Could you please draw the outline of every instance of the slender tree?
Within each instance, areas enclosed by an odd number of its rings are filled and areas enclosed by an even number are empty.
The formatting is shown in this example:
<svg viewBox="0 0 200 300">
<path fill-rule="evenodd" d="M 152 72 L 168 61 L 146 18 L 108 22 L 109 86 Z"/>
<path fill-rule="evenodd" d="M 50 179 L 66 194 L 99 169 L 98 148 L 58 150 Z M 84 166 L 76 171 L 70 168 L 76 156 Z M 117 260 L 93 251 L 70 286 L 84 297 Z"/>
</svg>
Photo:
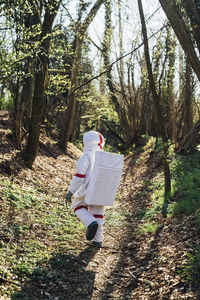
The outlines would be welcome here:
<svg viewBox="0 0 200 300">
<path fill-rule="evenodd" d="M 193 125 L 193 112 L 192 105 L 194 92 L 193 87 L 193 78 L 191 66 L 189 62 L 188 58 L 186 58 L 185 69 L 185 76 L 184 101 L 184 107 L 183 111 L 184 117 L 183 131 L 183 135 L 186 134 L 192 129 Z"/>
<path fill-rule="evenodd" d="M 185 112 L 182 119 L 185 123 L 183 131 L 191 129 L 192 118 L 191 95 L 191 85 L 190 87 L 191 74 L 189 68 L 189 63 L 195 74 L 200 82 L 200 61 L 199 57 L 200 45 L 200 36 L 199 32 L 200 24 L 200 12 L 199 7 L 200 3 L 199 0 L 193 1 L 183 1 L 179 2 L 174 0 L 164 1 L 166 0 L 160 0 L 160 3 L 184 51 L 187 58 L 187 64 L 188 68 L 185 74 L 189 80 L 185 86 L 185 102 L 183 106 Z M 185 144 L 186 148 L 186 152 L 190 152 L 188 144 L 191 144 L 191 152 L 194 148 L 194 144 L 191 140 L 191 136 L 193 136 L 195 132 L 198 134 L 198 127 L 199 121 L 197 121 L 197 127 L 195 124 L 194 129 L 191 130 L 192 134 L 186 134 L 179 143 L 178 148 L 183 150 Z"/>
<path fill-rule="evenodd" d="M 40 24 L 40 20 L 38 12 L 33 8 L 28 12 L 30 13 L 25 12 L 23 23 L 24 23 L 24 37 L 23 42 L 27 49 L 24 51 L 25 55 L 24 64 L 25 65 L 24 70 L 22 85 L 22 89 L 16 109 L 15 118 L 15 128 L 16 138 L 17 144 L 19 149 L 22 149 L 22 131 L 24 112 L 26 112 L 25 122 L 26 124 L 26 129 L 29 130 L 28 126 L 30 123 L 32 104 L 34 89 L 35 65 L 36 59 L 32 45 L 39 40 L 40 34 L 39 26 Z"/>
<path fill-rule="evenodd" d="M 110 66 L 110 56 L 111 48 L 112 34 L 111 11 L 112 13 L 111 1 L 107 1 L 105 5 L 105 26 L 104 37 L 102 45 L 102 57 L 103 55 L 105 69 L 107 70 L 106 76 L 106 80 L 107 84 L 110 94 L 110 99 L 113 104 L 118 115 L 119 116 L 120 124 L 123 130 L 125 136 L 126 144 L 125 148 L 128 148 L 138 141 L 138 135 L 137 128 L 140 128 L 140 121 L 142 118 L 139 121 L 141 108 L 137 106 L 138 102 L 142 99 L 139 96 L 139 91 L 134 90 L 131 85 L 132 79 L 131 82 L 129 80 L 129 86 L 128 88 L 124 81 L 125 75 L 124 65 L 122 61 L 121 61 L 118 68 L 119 78 L 119 84 L 117 89 L 114 83 L 113 76 Z M 122 34 L 121 23 L 120 2 L 118 3 L 119 13 L 119 35 L 120 47 L 119 51 L 122 55 Z M 128 96 L 127 90 L 131 88 L 131 92 Z M 138 126 L 136 125 L 138 121 Z"/>
<path fill-rule="evenodd" d="M 95 4 L 94 4 L 86 17 L 83 22 L 77 22 L 76 30 L 77 30 L 76 34 L 75 45 L 75 52 L 72 66 L 71 79 L 71 85 L 70 94 L 71 94 L 68 100 L 67 110 L 65 116 L 64 124 L 60 139 L 60 145 L 62 149 L 66 152 L 67 150 L 67 146 L 73 126 L 73 122 L 75 114 L 76 102 L 76 93 L 72 91 L 78 86 L 78 79 L 79 73 L 80 63 L 82 52 L 82 48 L 85 35 L 86 31 L 97 13 L 99 9 L 105 0 L 96 0 Z"/>
<path fill-rule="evenodd" d="M 57 0 L 49 1 L 44 4 L 45 11 L 44 18 L 41 29 L 40 44 L 40 50 L 38 54 L 37 66 L 37 70 L 35 76 L 35 83 L 33 100 L 32 104 L 32 108 L 31 119 L 27 144 L 23 154 L 25 164 L 30 168 L 32 168 L 32 165 L 36 157 L 38 149 L 39 144 L 40 128 L 44 107 L 45 80 L 47 79 L 48 61 L 48 57 L 50 45 L 51 35 L 53 23 L 57 13 L 59 5 L 59 3 Z M 37 12 L 40 17 L 40 10 L 38 6 L 36 6 Z"/>
<path fill-rule="evenodd" d="M 165 40 L 165 60 L 166 64 L 165 68 L 165 72 L 162 85 L 163 94 L 161 95 L 163 102 L 165 118 L 166 118 L 167 130 L 168 137 L 169 137 L 174 143 L 176 139 L 175 132 L 175 118 L 176 118 L 174 114 L 175 112 L 175 97 L 174 88 L 175 66 L 175 59 L 176 41 L 172 33 L 172 29 L 170 25 L 167 28 L 167 34 Z"/>
<path fill-rule="evenodd" d="M 138 0 L 138 4 L 141 21 L 142 26 L 142 30 L 144 45 L 144 49 L 149 80 L 151 90 L 154 102 L 155 110 L 156 110 L 157 118 L 159 121 L 159 128 L 163 143 L 164 151 L 163 159 L 163 163 L 165 179 L 165 200 L 163 208 L 163 215 L 166 216 L 167 198 L 171 190 L 171 179 L 169 165 L 167 160 L 168 156 L 168 138 L 166 132 L 165 124 L 162 111 L 162 108 L 160 104 L 160 99 L 158 94 L 156 90 L 156 87 L 153 75 L 151 63 L 150 58 L 148 41 L 146 27 L 144 15 L 143 10 L 142 1 Z"/>
<path fill-rule="evenodd" d="M 175 0 L 159 0 L 160 3 L 178 39 L 182 47 L 185 52 L 192 67 L 198 78 L 200 81 L 200 61 L 198 56 L 196 52 L 194 43 L 191 37 L 191 33 L 187 27 L 187 24 L 185 23 L 180 11 Z M 198 33 L 199 24 L 197 23 L 193 25 L 193 29 L 195 33 L 193 36 L 198 45 L 199 45 L 199 34 L 200 33 L 196 34 L 196 30 Z M 194 1 L 184 1 L 189 3 L 193 3 L 191 6 L 196 7 L 195 12 L 195 16 L 198 12 L 198 22 L 200 17 L 200 13 L 198 9 L 197 10 L 197 4 L 194 4 Z"/>
</svg>

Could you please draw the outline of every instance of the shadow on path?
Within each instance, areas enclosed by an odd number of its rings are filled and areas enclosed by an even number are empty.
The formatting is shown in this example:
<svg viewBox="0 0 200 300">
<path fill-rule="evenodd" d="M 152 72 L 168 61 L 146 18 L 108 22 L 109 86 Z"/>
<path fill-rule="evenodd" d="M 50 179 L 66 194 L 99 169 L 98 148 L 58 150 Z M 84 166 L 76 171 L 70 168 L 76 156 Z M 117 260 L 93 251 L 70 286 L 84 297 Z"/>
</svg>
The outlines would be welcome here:
<svg viewBox="0 0 200 300">
<path fill-rule="evenodd" d="M 129 190 L 129 194 L 126 194 L 126 203 L 125 205 L 129 212 L 123 234 L 120 240 L 120 257 L 117 264 L 110 274 L 108 279 L 101 291 L 98 300 L 117 299 L 123 300 L 128 299 L 132 299 L 131 296 L 132 291 L 138 286 L 140 278 L 154 255 L 154 252 L 157 247 L 157 242 L 159 238 L 159 232 L 162 231 L 162 227 L 154 237 L 154 238 L 146 249 L 142 251 L 144 255 L 138 255 L 141 245 L 139 239 L 138 241 L 136 232 L 138 225 L 137 215 L 140 210 L 145 213 L 148 206 L 149 196 L 150 192 L 149 188 L 149 184 L 156 174 L 160 171 L 159 167 L 160 167 L 159 161 L 155 162 L 155 158 L 148 157 L 144 158 L 146 167 L 142 168 L 140 172 L 137 172 L 138 164 L 144 164 L 141 159 L 142 152 L 138 152 L 126 160 L 128 164 L 123 180 L 125 189 L 127 184 L 126 182 L 131 180 L 133 188 Z M 152 163 L 156 166 L 152 169 Z M 119 293 L 116 292 L 118 289 Z M 137 184 L 137 187 L 134 185 Z"/>
<path fill-rule="evenodd" d="M 87 247 L 77 256 L 73 255 L 75 254 L 64 255 L 60 253 L 54 255 L 47 265 L 43 266 L 38 266 L 33 272 L 30 277 L 30 281 L 26 284 L 24 284 L 20 291 L 14 293 L 11 298 L 13 300 L 44 300 L 50 299 L 59 300 L 63 299 L 64 300 L 71 299 L 69 300 L 81 299 L 88 300 L 92 298 L 93 287 L 95 278 L 95 271 L 87 271 L 86 268 L 90 261 L 94 257 L 98 250 L 98 248 L 91 247 Z"/>
<path fill-rule="evenodd" d="M 175 299 L 173 294 L 176 290 L 183 297 L 189 287 L 185 282 L 180 279 L 174 284 L 177 274 L 176 265 L 168 266 L 168 260 L 162 260 L 160 253 L 160 247 L 168 245 L 168 240 L 163 238 L 166 234 L 172 235 L 167 226 L 162 222 L 154 234 L 141 235 L 137 235 L 138 223 L 137 211 L 145 211 L 149 206 L 150 196 L 151 190 L 148 188 L 151 181 L 160 170 L 160 162 L 158 158 L 152 155 L 145 158 L 141 166 L 141 171 L 137 173 L 138 160 L 140 164 L 138 154 L 130 158 L 128 162 L 131 164 L 124 175 L 125 180 L 133 180 L 132 188 L 126 196 L 126 208 L 129 213 L 126 220 L 127 224 L 120 239 L 120 243 L 119 247 L 120 255 L 118 262 L 111 270 L 108 276 L 104 286 L 99 293 L 98 300 L 118 299 L 123 300 L 129 299 L 133 300 L 142 299 L 161 300 Z M 178 228 L 178 231 L 173 232 L 174 241 L 181 242 Z M 200 299 L 193 290 L 193 298 L 186 299 Z M 163 282 L 167 288 L 161 292 Z M 181 227 L 182 223 L 176 223 Z M 124 186 L 127 184 L 124 181 Z"/>
</svg>

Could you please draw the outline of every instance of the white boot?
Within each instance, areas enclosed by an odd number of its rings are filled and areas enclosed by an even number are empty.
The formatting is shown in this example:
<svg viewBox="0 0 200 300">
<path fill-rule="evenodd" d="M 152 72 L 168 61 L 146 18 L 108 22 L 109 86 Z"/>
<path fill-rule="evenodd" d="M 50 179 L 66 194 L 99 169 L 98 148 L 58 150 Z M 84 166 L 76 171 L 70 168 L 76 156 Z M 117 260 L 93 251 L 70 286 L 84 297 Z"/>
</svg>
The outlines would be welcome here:
<svg viewBox="0 0 200 300">
<path fill-rule="evenodd" d="M 96 218 L 96 220 L 98 224 L 98 228 L 96 234 L 93 239 L 94 242 L 101 242 L 102 244 L 103 238 L 103 229 L 104 219 L 102 218 Z"/>
<path fill-rule="evenodd" d="M 82 207 L 82 208 L 76 210 L 75 213 L 80 220 L 85 226 L 87 228 L 92 222 L 96 221 L 95 217 L 88 211 L 86 207 Z"/>
</svg>

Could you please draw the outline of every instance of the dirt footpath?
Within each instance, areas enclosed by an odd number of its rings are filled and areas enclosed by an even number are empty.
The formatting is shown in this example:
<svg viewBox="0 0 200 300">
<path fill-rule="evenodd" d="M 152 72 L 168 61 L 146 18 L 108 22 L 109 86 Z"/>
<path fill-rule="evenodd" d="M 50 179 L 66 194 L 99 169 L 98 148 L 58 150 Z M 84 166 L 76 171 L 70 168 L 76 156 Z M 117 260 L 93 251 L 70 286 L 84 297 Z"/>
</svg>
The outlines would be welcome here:
<svg viewBox="0 0 200 300">
<path fill-rule="evenodd" d="M 94 250 L 86 254 L 87 250 L 85 249 L 82 254 L 86 263 L 85 270 L 91 274 L 91 286 L 88 282 L 83 285 L 78 286 L 77 293 L 73 299 L 91 299 L 95 300 L 118 299 L 122 300 L 129 299 L 147 299 L 151 300 L 158 299 L 200 299 L 200 291 L 194 290 L 178 275 L 178 271 L 181 267 L 182 263 L 185 258 L 185 252 L 189 250 L 188 245 L 197 242 L 198 237 L 195 235 L 193 217 L 183 217 L 163 220 L 159 215 L 161 225 L 155 233 L 143 235 L 136 233 L 138 227 L 142 221 L 138 221 L 137 212 L 151 206 L 151 201 L 147 187 L 148 182 L 157 176 L 161 176 L 159 167 L 159 163 L 156 158 L 145 153 L 126 158 L 125 167 L 122 183 L 120 189 L 120 196 L 118 210 L 123 212 L 126 217 L 121 227 L 114 227 L 105 225 L 105 236 L 104 247 L 94 254 Z"/>
<path fill-rule="evenodd" d="M 62 244 L 62 251 L 59 251 L 60 244 L 56 245 L 56 240 L 52 241 L 56 253 L 51 253 L 50 241 L 46 240 L 45 244 L 51 254 L 51 258 L 40 273 L 41 269 L 36 270 L 37 274 L 33 273 L 29 281 L 24 282 L 23 278 L 19 278 L 21 289 L 19 298 L 17 295 L 2 299 L 23 300 L 102 300 L 113 299 L 124 300 L 128 299 L 139 300 L 200 299 L 200 290 L 195 290 L 179 275 L 179 271 L 185 259 L 185 253 L 190 251 L 194 245 L 199 244 L 199 237 L 194 228 L 194 216 L 176 218 L 163 220 L 159 214 L 156 219 L 160 225 L 155 233 L 138 234 L 137 230 L 144 220 L 138 217 L 139 212 L 143 212 L 152 205 L 151 201 L 149 183 L 162 175 L 159 159 L 150 151 L 137 152 L 125 158 L 125 166 L 118 197 L 114 208 L 107 208 L 105 214 L 105 237 L 102 249 L 92 247 L 85 241 L 83 229 L 77 239 L 71 240 L 72 250 L 63 247 L 65 240 Z M 82 153 L 71 144 L 68 149 L 68 155 L 63 154 L 56 145 L 43 134 L 41 134 L 40 150 L 32 171 L 25 168 L 9 131 L 8 116 L 7 112 L 1 112 L 0 133 L 1 140 L 0 147 L 1 156 L 0 173 L 3 177 L 9 176 L 16 183 L 35 188 L 37 183 L 46 187 L 46 193 L 61 202 L 67 186 L 70 182 L 70 176 L 75 170 L 76 160 Z M 37 230 L 35 234 L 38 239 L 48 239 L 44 236 L 39 236 Z M 1 284 L 9 284 L 9 282 L 1 282 Z"/>
</svg>

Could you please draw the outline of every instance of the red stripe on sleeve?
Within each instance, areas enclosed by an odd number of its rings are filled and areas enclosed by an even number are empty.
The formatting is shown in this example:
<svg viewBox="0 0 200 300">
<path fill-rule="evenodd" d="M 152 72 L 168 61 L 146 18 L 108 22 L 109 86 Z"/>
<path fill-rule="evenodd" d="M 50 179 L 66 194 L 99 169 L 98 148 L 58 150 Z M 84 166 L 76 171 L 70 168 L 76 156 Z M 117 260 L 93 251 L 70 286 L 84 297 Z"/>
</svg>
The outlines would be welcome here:
<svg viewBox="0 0 200 300">
<path fill-rule="evenodd" d="M 83 174 L 76 173 L 75 176 L 81 178 L 85 178 L 85 176 L 87 175 Z"/>
</svg>

